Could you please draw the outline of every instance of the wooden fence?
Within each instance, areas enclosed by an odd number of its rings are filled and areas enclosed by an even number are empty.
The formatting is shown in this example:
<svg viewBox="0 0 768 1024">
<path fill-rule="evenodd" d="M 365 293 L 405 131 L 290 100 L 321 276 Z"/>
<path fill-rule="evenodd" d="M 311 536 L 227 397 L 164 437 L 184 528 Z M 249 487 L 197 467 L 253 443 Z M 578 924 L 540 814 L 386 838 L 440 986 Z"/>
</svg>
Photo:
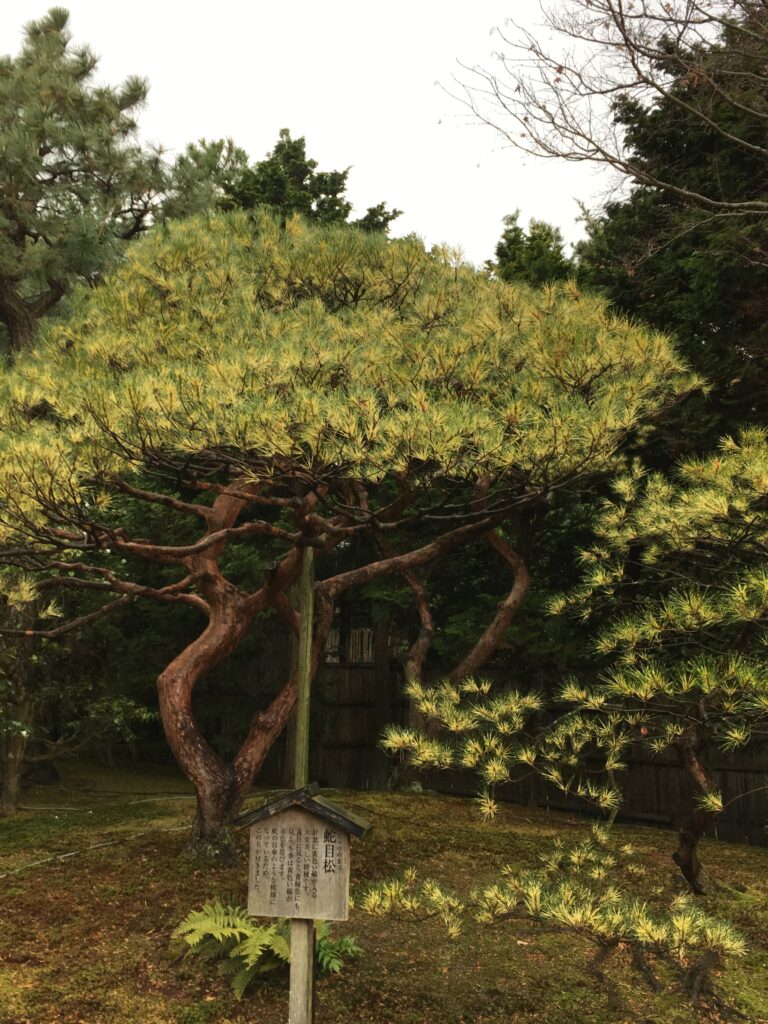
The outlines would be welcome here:
<svg viewBox="0 0 768 1024">
<path fill-rule="evenodd" d="M 378 740 L 386 724 L 408 722 L 408 703 L 403 694 L 402 672 L 384 630 L 352 629 L 342 645 L 335 637 L 330 660 L 321 667 L 313 690 L 310 774 L 325 786 L 336 788 L 386 788 L 394 768 L 378 747 Z M 722 839 L 768 846 L 768 757 L 727 757 L 717 753 L 710 762 L 715 781 L 723 796 L 725 808 L 712 832 Z M 619 778 L 625 797 L 619 819 L 666 828 L 674 828 L 693 795 L 691 784 L 672 756 L 653 759 L 639 751 Z M 498 797 L 514 802 L 591 814 L 595 811 L 586 801 L 567 795 L 534 775 L 525 781 L 499 788 Z M 422 781 L 425 788 L 464 795 L 474 795 L 476 782 L 470 774 L 447 771 L 430 773 Z M 290 733 L 276 745 L 263 774 L 268 784 L 290 785 L 291 742 Z"/>
<path fill-rule="evenodd" d="M 384 674 L 376 664 L 326 664 L 319 670 L 312 694 L 310 741 L 310 776 L 325 786 L 333 788 L 379 789 L 388 787 L 392 768 L 389 760 L 377 746 L 383 727 L 393 722 L 406 723 L 408 716 L 408 703 L 402 692 L 402 678 L 395 672 Z M 292 760 L 292 738 L 290 728 L 276 745 L 261 775 L 268 784 L 289 785 Z"/>
<path fill-rule="evenodd" d="M 686 775 L 672 759 L 652 761 L 639 757 L 630 761 L 627 770 L 616 777 L 624 794 L 624 800 L 618 817 L 620 821 L 664 828 L 675 828 L 691 805 L 695 793 Z M 765 760 L 747 765 L 718 763 L 711 773 L 723 796 L 725 807 L 709 834 L 716 838 L 755 845 L 768 845 L 768 767 Z M 526 781 L 500 787 L 496 794 L 498 798 L 528 805 L 575 812 L 593 816 L 596 810 L 587 801 L 568 795 L 541 779 L 533 776 Z M 450 771 L 430 774 L 425 785 L 442 792 L 468 796 L 475 794 L 472 778 L 463 773 Z"/>
</svg>

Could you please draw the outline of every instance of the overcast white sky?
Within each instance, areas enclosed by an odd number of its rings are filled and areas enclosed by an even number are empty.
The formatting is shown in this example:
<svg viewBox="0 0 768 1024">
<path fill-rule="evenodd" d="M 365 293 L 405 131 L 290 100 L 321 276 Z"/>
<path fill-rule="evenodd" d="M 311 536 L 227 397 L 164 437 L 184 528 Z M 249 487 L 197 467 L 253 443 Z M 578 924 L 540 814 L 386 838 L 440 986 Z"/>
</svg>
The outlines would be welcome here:
<svg viewBox="0 0 768 1024">
<path fill-rule="evenodd" d="M 491 256 L 501 231 L 501 217 L 519 207 L 524 223 L 533 216 L 558 224 L 569 241 L 579 237 L 577 198 L 596 204 L 608 181 L 585 166 L 527 158 L 486 127 L 471 123 L 463 107 L 444 90 L 461 71 L 458 62 L 490 66 L 498 43 L 491 30 L 509 17 L 531 26 L 540 20 L 538 0 L 408 0 L 374 3 L 369 0 L 283 0 L 186 0 L 62 0 L 70 12 L 75 42 L 88 43 L 101 58 L 98 78 L 113 85 L 132 73 L 148 78 L 151 87 L 148 105 L 141 118 L 142 137 L 175 152 L 197 138 L 231 137 L 255 159 L 261 159 L 273 146 L 282 127 L 306 137 L 308 154 L 324 169 L 350 168 L 348 195 L 358 213 L 382 200 L 405 211 L 393 226 L 393 235 L 414 231 L 431 243 L 443 241 L 463 248 L 466 258 L 478 264 Z M 23 24 L 42 15 L 53 3 L 7 0 L 0 6 L 0 53 L 17 53 Z"/>
</svg>

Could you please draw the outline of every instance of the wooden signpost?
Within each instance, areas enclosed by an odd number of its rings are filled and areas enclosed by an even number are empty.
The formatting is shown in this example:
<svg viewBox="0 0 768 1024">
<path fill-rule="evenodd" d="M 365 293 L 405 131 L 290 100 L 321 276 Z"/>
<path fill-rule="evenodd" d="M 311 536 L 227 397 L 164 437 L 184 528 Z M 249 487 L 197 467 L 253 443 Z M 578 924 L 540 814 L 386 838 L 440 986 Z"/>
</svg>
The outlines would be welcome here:
<svg viewBox="0 0 768 1024">
<path fill-rule="evenodd" d="M 350 836 L 362 837 L 369 829 L 368 823 L 344 810 L 336 804 L 318 795 L 318 785 L 312 784 L 280 798 L 242 816 L 241 823 L 250 827 L 249 897 L 248 912 L 256 916 L 278 916 L 336 921 L 348 920 L 348 909 Z"/>
<path fill-rule="evenodd" d="M 295 791 L 240 816 L 238 824 L 250 827 L 248 913 L 255 916 L 284 917 L 291 919 L 291 938 L 289 1024 L 311 1024 L 313 1017 L 313 986 L 315 953 L 314 920 L 347 920 L 349 903 L 350 836 L 361 837 L 370 829 L 368 823 L 318 794 L 318 784 L 307 785 L 309 740 L 309 702 L 314 580 L 313 547 L 304 548 L 299 599 L 300 623 L 298 662 L 298 691 L 296 732 Z"/>
</svg>

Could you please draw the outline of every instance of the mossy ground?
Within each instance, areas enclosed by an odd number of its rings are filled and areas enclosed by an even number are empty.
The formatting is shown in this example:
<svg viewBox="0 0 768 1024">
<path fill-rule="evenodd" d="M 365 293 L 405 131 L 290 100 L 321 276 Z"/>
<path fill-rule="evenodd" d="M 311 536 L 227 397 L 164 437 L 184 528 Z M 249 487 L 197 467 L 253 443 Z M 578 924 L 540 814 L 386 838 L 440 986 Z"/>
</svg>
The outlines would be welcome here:
<svg viewBox="0 0 768 1024">
<path fill-rule="evenodd" d="M 188 911 L 216 895 L 243 904 L 246 893 L 246 836 L 239 836 L 240 864 L 226 869 L 201 866 L 185 857 L 185 826 L 193 814 L 188 787 L 173 771 L 154 768 L 103 769 L 72 762 L 64 765 L 62 786 L 40 788 L 25 796 L 26 809 L 16 818 L 0 822 L 0 873 L 75 850 L 84 851 L 0 877 L 0 1024 L 282 1024 L 286 1018 L 286 979 L 274 977 L 239 1003 L 213 968 L 179 957 L 180 947 L 170 941 L 171 932 Z M 727 1019 L 711 1005 L 695 1013 L 671 978 L 661 994 L 653 994 L 619 954 L 607 968 L 621 995 L 622 1010 L 610 1009 L 607 996 L 585 969 L 590 951 L 578 939 L 514 919 L 485 927 L 468 922 L 459 940 L 451 941 L 439 923 L 370 918 L 353 909 L 349 923 L 335 929 L 355 933 L 365 953 L 338 975 L 318 981 L 317 1024 L 509 1024 L 513 1022 L 608 1024 L 686 1024 Z M 471 802 L 452 797 L 354 792 L 334 797 L 371 820 L 375 831 L 353 847 L 353 891 L 411 865 L 462 892 L 492 877 L 501 863 L 535 867 L 538 855 L 557 834 L 569 841 L 588 833 L 588 823 L 573 816 L 506 805 L 497 824 L 482 825 Z M 702 853 L 715 883 L 703 906 L 735 923 L 749 939 L 748 956 L 729 964 L 716 981 L 722 999 L 751 1022 L 768 1021 L 768 850 L 709 842 Z M 652 877 L 675 889 L 679 884 L 669 858 L 674 838 L 667 832 L 620 827 L 622 837 L 636 845 Z"/>
</svg>

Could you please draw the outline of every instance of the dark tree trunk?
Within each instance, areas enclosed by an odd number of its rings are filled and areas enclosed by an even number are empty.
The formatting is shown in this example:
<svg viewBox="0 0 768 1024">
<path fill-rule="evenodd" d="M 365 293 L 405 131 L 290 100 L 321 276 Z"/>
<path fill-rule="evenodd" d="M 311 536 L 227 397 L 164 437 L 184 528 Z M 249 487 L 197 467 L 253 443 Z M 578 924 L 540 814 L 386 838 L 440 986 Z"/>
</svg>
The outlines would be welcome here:
<svg viewBox="0 0 768 1024">
<path fill-rule="evenodd" d="M 0 792 L 0 816 L 11 816 L 17 812 L 23 769 L 23 764 L 33 726 L 35 709 L 32 698 L 30 676 L 32 668 L 31 658 L 34 650 L 34 641 L 29 639 L 9 640 L 5 638 L 1 642 L 13 644 L 12 664 L 8 672 L 9 695 L 6 699 L 6 706 L 12 720 L 18 723 L 15 732 L 4 735 L 0 740 L 0 749 L 2 780 L 2 788 Z M 37 607 L 34 601 L 18 610 L 4 608 L 2 612 L 3 624 L 13 628 L 28 629 L 33 625 L 37 615 Z"/>
<path fill-rule="evenodd" d="M 588 963 L 588 971 L 595 978 L 605 991 L 609 1010 L 615 1012 L 621 1009 L 622 1003 L 618 988 L 603 970 L 603 966 L 617 948 L 617 942 L 607 942 L 599 945 L 594 957 Z"/>
<path fill-rule="evenodd" d="M 634 946 L 632 950 L 631 958 L 633 967 L 646 981 L 651 989 L 655 992 L 660 992 L 662 987 L 655 975 L 646 957 L 644 950 L 640 947 Z"/>
<path fill-rule="evenodd" d="M 701 997 L 709 992 L 711 987 L 711 973 L 718 965 L 720 960 L 719 953 L 710 949 L 687 969 L 684 979 L 684 989 L 689 996 L 694 1007 L 700 1006 Z"/>
<path fill-rule="evenodd" d="M 174 659 L 158 679 L 160 712 L 166 736 L 176 760 L 196 790 L 197 810 L 190 839 L 190 851 L 207 859 L 231 859 L 234 850 L 229 828 L 272 746 L 284 728 L 295 706 L 297 695 L 295 680 L 289 679 L 267 709 L 254 714 L 246 737 L 233 761 L 229 764 L 215 752 L 203 735 L 194 718 L 191 704 L 194 685 L 231 653 L 241 641 L 258 609 L 236 592 L 224 592 L 213 605 L 208 625 L 201 635 Z M 333 606 L 327 599 L 317 601 L 312 665 L 314 675 L 332 620 Z"/>
<path fill-rule="evenodd" d="M 491 622 L 468 654 L 451 671 L 448 677 L 451 682 L 458 683 L 480 671 L 494 655 L 502 642 L 507 630 L 521 609 L 530 586 L 530 574 L 524 561 L 502 537 L 491 531 L 484 535 L 485 542 L 501 557 L 514 577 L 513 585 L 507 596 L 501 601 Z"/>
<path fill-rule="evenodd" d="M 0 318 L 7 328 L 12 352 L 16 353 L 22 351 L 32 342 L 38 318 L 35 313 L 10 285 L 0 281 Z"/>
<path fill-rule="evenodd" d="M 699 844 L 714 816 L 711 812 L 700 809 L 696 809 L 685 818 L 678 832 L 678 847 L 673 855 L 673 859 L 690 885 L 694 893 L 703 896 L 706 892 L 702 876 L 703 868 L 698 853 Z"/>
<path fill-rule="evenodd" d="M 688 813 L 680 826 L 678 834 L 678 847 L 672 857 L 695 894 L 704 895 L 706 891 L 703 878 L 703 868 L 698 855 L 699 843 L 716 817 L 716 812 L 698 806 Z M 690 726 L 677 741 L 677 749 L 682 765 L 701 794 L 706 795 L 715 791 L 715 786 L 702 758 L 704 743 L 703 732 L 701 726 Z"/>
<path fill-rule="evenodd" d="M 16 282 L 0 278 L 0 319 L 5 325 L 9 333 L 11 352 L 17 353 L 27 348 L 32 342 L 39 319 L 52 308 L 63 297 L 65 290 L 63 283 L 56 281 L 49 282 L 45 290 L 39 294 L 32 297 L 24 297 L 19 293 Z"/>
<path fill-rule="evenodd" d="M 4 738 L 0 744 L 0 752 L 2 756 L 2 788 L 0 792 L 0 817 L 12 816 L 17 812 L 21 785 L 23 761 L 27 743 L 27 738 L 19 734 L 15 734 Z"/>
<path fill-rule="evenodd" d="M 12 816 L 17 812 L 24 767 L 24 761 L 28 746 L 33 720 L 33 706 L 26 689 L 25 681 L 17 679 L 14 697 L 11 703 L 12 714 L 19 727 L 17 732 L 5 736 L 0 742 L 0 756 L 2 760 L 0 767 L 2 774 L 2 788 L 0 792 L 0 817 Z"/>
</svg>

